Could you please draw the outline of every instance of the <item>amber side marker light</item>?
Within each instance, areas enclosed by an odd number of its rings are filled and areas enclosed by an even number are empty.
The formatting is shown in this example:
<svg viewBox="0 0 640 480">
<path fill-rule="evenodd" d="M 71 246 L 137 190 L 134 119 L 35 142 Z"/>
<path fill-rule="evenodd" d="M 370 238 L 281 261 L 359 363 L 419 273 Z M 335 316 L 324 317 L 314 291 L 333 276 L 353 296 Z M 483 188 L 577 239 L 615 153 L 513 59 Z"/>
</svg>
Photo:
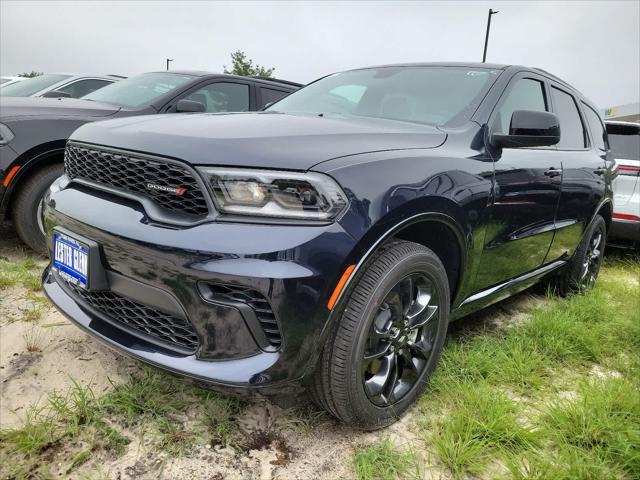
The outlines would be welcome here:
<svg viewBox="0 0 640 480">
<path fill-rule="evenodd" d="M 11 168 L 5 177 L 3 181 L 3 186 L 6 187 L 8 186 L 12 179 L 18 171 L 20 168 L 20 166 L 13 166 L 15 167 Z"/>
<path fill-rule="evenodd" d="M 333 310 L 334 307 L 341 293 L 354 270 L 357 265 L 354 264 L 347 267 L 336 286 L 328 302 L 327 306 L 329 310 Z"/>
</svg>

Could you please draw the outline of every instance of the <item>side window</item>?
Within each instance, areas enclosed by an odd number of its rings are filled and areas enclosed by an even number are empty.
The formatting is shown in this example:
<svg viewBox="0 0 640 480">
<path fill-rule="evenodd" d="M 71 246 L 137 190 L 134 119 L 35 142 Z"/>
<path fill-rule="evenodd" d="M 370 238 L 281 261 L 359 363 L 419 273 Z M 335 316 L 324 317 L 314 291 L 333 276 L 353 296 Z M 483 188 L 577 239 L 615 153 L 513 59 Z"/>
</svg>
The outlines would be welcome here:
<svg viewBox="0 0 640 480">
<path fill-rule="evenodd" d="M 218 112 L 244 112 L 249 110 L 249 86 L 245 84 L 222 82 L 207 85 L 185 97 L 186 100 L 196 101 L 205 105 L 205 111 L 213 113 Z"/>
<path fill-rule="evenodd" d="M 289 94 L 289 92 L 282 91 L 266 88 L 260 87 L 261 99 L 261 103 L 260 108 L 264 108 L 268 104 L 274 103 L 279 100 L 283 97 Z"/>
<path fill-rule="evenodd" d="M 56 90 L 70 94 L 74 98 L 79 98 L 84 96 L 92 92 L 112 83 L 114 83 L 110 81 L 97 79 L 86 79 L 77 81 Z"/>
<path fill-rule="evenodd" d="M 585 133 L 581 118 L 575 101 L 573 96 L 563 91 L 552 86 L 551 90 L 554 107 L 554 112 L 559 117 L 561 136 L 560 142 L 556 146 L 560 149 L 578 149 L 586 147 L 586 140 Z"/>
<path fill-rule="evenodd" d="M 548 111 L 544 88 L 544 84 L 540 81 L 528 78 L 524 78 L 517 81 L 513 87 L 508 93 L 498 112 L 495 122 L 494 129 L 496 133 L 508 134 L 512 115 L 514 111 L 521 110 Z"/>
<path fill-rule="evenodd" d="M 589 106 L 582 102 L 583 110 L 585 113 L 586 120 L 589 126 L 592 136 L 592 140 L 595 146 L 602 151 L 606 151 L 605 136 L 605 130 L 599 115 Z"/>
</svg>

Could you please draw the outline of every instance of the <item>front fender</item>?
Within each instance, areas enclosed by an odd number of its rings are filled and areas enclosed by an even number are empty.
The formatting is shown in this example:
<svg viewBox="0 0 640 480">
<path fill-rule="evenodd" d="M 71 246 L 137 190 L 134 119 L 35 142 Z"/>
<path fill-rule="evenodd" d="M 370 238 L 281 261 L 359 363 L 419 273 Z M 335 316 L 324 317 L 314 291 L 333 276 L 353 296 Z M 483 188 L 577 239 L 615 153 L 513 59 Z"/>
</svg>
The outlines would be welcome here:
<svg viewBox="0 0 640 480">
<path fill-rule="evenodd" d="M 319 355 L 325 340 L 338 315 L 340 299 L 349 288 L 350 282 L 370 257 L 388 240 L 418 222 L 437 222 L 448 227 L 459 246 L 461 270 L 453 302 L 454 306 L 472 290 L 475 273 L 484 243 L 484 233 L 489 217 L 488 207 L 492 193 L 493 173 L 493 163 L 471 157 L 447 158 L 435 155 L 435 151 L 427 152 L 423 150 L 396 152 L 390 159 L 390 152 L 360 155 L 348 162 L 328 162 L 316 166 L 315 170 L 320 170 L 336 179 L 347 195 L 350 202 L 348 211 L 341 217 L 340 224 L 355 240 L 355 246 L 346 258 L 340 276 L 350 264 L 356 266 L 341 293 L 336 304 L 324 327 L 315 358 Z M 339 275 L 331 284 L 336 285 L 339 280 Z"/>
</svg>

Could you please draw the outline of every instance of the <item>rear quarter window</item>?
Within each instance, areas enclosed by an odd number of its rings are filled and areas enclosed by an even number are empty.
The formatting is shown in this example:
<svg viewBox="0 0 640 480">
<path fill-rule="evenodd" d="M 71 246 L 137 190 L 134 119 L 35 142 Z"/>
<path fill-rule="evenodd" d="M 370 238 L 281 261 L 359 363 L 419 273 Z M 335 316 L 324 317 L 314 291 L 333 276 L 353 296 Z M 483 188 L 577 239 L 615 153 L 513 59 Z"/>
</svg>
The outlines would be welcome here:
<svg viewBox="0 0 640 480">
<path fill-rule="evenodd" d="M 279 100 L 290 93 L 290 92 L 272 89 L 261 87 L 260 89 L 261 99 L 261 103 L 260 108 L 264 108 L 265 106 L 273 103 Z"/>
</svg>

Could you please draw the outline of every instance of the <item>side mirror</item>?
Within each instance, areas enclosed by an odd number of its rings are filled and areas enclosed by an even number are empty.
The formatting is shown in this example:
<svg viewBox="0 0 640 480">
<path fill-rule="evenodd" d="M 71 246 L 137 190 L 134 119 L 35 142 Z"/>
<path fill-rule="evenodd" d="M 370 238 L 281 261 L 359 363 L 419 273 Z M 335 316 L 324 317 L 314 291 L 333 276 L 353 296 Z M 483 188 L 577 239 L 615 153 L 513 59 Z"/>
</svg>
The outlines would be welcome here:
<svg viewBox="0 0 640 480">
<path fill-rule="evenodd" d="M 183 99 L 179 100 L 176 106 L 176 113 L 193 113 L 204 112 L 206 111 L 206 107 L 203 103 L 195 101 Z"/>
<path fill-rule="evenodd" d="M 71 94 L 67 92 L 66 92 L 54 90 L 46 92 L 42 95 L 41 96 L 41 97 L 46 98 L 71 98 Z"/>
<path fill-rule="evenodd" d="M 560 127 L 558 118 L 554 113 L 536 111 L 522 110 L 518 110 L 513 112 L 511 119 L 509 131 L 509 135 L 499 134 L 496 133 L 492 134 L 492 142 L 495 146 L 505 148 L 532 147 L 550 146 L 557 144 L 560 140 Z"/>
</svg>

